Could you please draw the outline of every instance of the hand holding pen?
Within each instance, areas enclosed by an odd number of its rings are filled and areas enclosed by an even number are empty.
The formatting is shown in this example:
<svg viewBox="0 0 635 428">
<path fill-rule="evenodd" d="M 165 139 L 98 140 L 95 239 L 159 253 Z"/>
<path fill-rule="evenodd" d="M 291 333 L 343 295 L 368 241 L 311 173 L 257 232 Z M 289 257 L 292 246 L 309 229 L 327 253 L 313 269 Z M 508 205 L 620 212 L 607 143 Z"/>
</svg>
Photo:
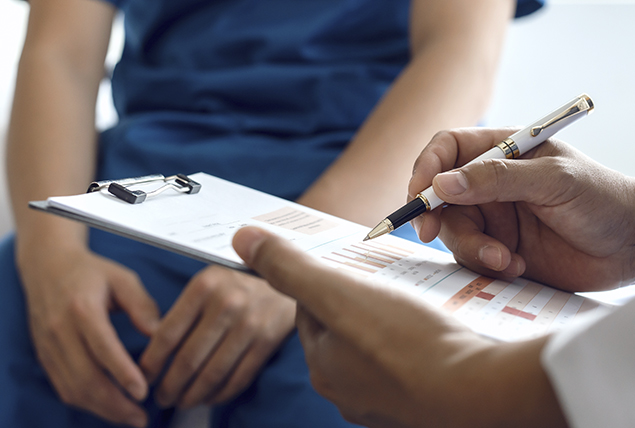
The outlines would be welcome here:
<svg viewBox="0 0 635 428">
<path fill-rule="evenodd" d="M 488 159 L 516 159 L 550 137 L 563 128 L 590 113 L 594 107 L 593 101 L 588 95 L 582 94 L 546 116 L 506 138 L 485 152 L 474 158 L 468 163 L 474 163 Z M 374 228 L 370 231 L 364 240 L 372 239 L 390 232 L 398 228 L 424 213 L 432 210 L 444 203 L 442 199 L 438 197 L 431 185 L 407 204 L 384 219 Z"/>
<path fill-rule="evenodd" d="M 520 276 L 572 291 L 607 289 L 628 283 L 635 277 L 635 265 L 632 260 L 635 243 L 635 179 L 604 167 L 568 145 L 552 138 L 517 159 L 491 159 L 475 163 L 469 161 L 511 133 L 510 129 L 467 128 L 442 132 L 435 136 L 418 158 L 409 188 L 411 199 L 432 183 L 435 193 L 448 204 L 411 221 L 422 241 L 429 242 L 438 235 L 460 263 L 483 275 L 510 280 Z"/>
</svg>

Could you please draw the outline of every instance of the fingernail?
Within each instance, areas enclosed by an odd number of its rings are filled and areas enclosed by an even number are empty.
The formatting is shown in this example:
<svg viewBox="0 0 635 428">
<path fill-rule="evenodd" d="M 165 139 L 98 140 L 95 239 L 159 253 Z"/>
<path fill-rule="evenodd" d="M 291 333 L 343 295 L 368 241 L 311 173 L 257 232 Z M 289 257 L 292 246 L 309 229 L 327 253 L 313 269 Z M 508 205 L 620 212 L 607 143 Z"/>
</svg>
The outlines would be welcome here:
<svg viewBox="0 0 635 428">
<path fill-rule="evenodd" d="M 525 264 L 513 258 L 511 259 L 509 266 L 502 272 L 504 273 L 514 277 L 517 277 L 523 274 L 525 269 Z"/>
<path fill-rule="evenodd" d="M 489 267 L 494 270 L 499 270 L 502 262 L 502 254 L 500 250 L 496 247 L 490 246 L 485 246 L 479 250 L 478 258 L 481 262 Z"/>
<path fill-rule="evenodd" d="M 438 174 L 435 178 L 437 184 L 444 193 L 448 195 L 459 195 L 467 190 L 467 181 L 463 173 L 459 171 L 454 171 Z"/>
<path fill-rule="evenodd" d="M 145 385 L 144 384 L 136 383 L 132 383 L 128 385 L 127 390 L 131 395 L 134 398 L 139 401 L 141 401 L 145 398 L 147 393 L 147 389 Z"/>
<path fill-rule="evenodd" d="M 240 230 L 236 235 L 233 241 L 233 247 L 238 254 L 245 262 L 249 263 L 253 260 L 255 253 L 262 242 L 267 237 L 263 230 L 253 227 L 249 227 Z"/>
</svg>

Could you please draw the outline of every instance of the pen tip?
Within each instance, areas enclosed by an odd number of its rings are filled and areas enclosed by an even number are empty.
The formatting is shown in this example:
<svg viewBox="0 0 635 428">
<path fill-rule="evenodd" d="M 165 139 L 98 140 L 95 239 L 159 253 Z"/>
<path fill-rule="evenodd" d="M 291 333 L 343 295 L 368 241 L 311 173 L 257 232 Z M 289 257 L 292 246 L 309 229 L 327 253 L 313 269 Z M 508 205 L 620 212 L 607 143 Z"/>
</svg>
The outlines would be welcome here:
<svg viewBox="0 0 635 428">
<path fill-rule="evenodd" d="M 385 219 L 381 222 L 371 230 L 363 241 L 374 239 L 387 233 L 390 233 L 393 229 L 392 224 L 389 219 Z"/>
</svg>

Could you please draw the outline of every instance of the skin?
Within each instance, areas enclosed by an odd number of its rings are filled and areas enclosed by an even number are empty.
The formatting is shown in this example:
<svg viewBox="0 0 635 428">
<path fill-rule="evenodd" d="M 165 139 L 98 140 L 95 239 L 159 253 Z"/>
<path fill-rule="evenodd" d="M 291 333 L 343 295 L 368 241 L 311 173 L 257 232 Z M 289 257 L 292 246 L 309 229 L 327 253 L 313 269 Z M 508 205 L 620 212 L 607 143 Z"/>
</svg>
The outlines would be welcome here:
<svg viewBox="0 0 635 428">
<path fill-rule="evenodd" d="M 296 322 L 315 389 L 335 404 L 346 419 L 370 427 L 567 427 L 565 420 L 550 382 L 541 366 L 540 356 L 548 337 L 514 343 L 498 343 L 479 336 L 446 314 L 397 289 L 329 267 L 280 238 L 255 227 L 241 229 L 232 241 L 237 254 L 275 288 L 297 300 Z M 560 141 L 549 140 L 519 160 L 488 160 L 454 170 L 514 132 L 508 129 L 454 129 L 437 134 L 418 158 L 409 189 L 411 198 L 432 183 L 439 197 L 454 204 L 418 218 L 414 223 L 422 240 L 431 240 L 439 232 L 457 260 L 480 272 L 510 280 L 521 274 L 570 290 L 596 290 L 617 287 L 635 280 L 635 225 L 631 217 L 635 207 L 635 180 L 599 165 Z M 483 256 L 485 247 L 493 247 L 498 254 L 495 258 Z"/>
<path fill-rule="evenodd" d="M 473 128 L 443 132 L 436 135 L 417 160 L 409 189 L 410 199 L 432 182 L 436 194 L 451 205 L 415 219 L 413 224 L 423 242 L 429 242 L 438 234 L 453 253 L 457 261 L 482 274 L 509 279 L 522 275 L 540 282 L 571 291 L 589 291 L 615 288 L 631 283 L 634 275 L 635 221 L 632 215 L 635 204 L 634 179 L 602 166 L 566 144 L 552 139 L 522 156 L 522 160 L 489 160 L 448 172 L 464 164 L 511 134 L 512 130 L 485 130 Z"/>
<path fill-rule="evenodd" d="M 31 0 L 28 31 L 19 67 L 8 141 L 7 166 L 16 229 L 16 259 L 27 301 L 30 328 L 37 355 L 62 401 L 116 423 L 144 426 L 148 417 L 138 402 L 146 397 L 149 383 L 158 382 L 157 401 L 164 406 L 188 406 L 223 401 L 241 392 L 293 328 L 294 301 L 267 287 L 264 281 L 213 267 L 202 270 L 185 286 L 184 291 L 167 314 L 162 315 L 135 274 L 126 268 L 91 252 L 87 246 L 87 231 L 83 226 L 28 210 L 27 201 L 83 192 L 95 174 L 96 144 L 94 108 L 115 9 L 103 2 L 79 0 Z M 404 203 L 391 189 L 406 187 L 411 160 L 438 129 L 476 123 L 486 108 L 507 25 L 514 8 L 512 0 L 421 0 L 412 2 L 411 21 L 412 60 L 344 152 L 298 202 L 368 225 L 378 221 L 372 213 L 387 212 Z M 138 363 L 132 360 L 123 347 L 107 316 L 112 310 L 124 310 L 150 342 Z"/>
</svg>

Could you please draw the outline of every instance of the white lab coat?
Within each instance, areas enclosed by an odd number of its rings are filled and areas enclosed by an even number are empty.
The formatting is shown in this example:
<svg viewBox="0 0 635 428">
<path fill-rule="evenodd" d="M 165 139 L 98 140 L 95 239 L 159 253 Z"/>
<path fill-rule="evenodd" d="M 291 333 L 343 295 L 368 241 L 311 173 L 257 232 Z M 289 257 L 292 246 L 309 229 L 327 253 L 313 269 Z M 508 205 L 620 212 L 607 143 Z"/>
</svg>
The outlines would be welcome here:
<svg viewBox="0 0 635 428">
<path fill-rule="evenodd" d="M 626 427 L 631 428 L 635 427 L 635 298 L 606 316 L 588 318 L 566 330 L 556 334 L 550 339 L 542 354 L 542 363 L 552 383 L 569 424 L 573 428 Z"/>
</svg>

